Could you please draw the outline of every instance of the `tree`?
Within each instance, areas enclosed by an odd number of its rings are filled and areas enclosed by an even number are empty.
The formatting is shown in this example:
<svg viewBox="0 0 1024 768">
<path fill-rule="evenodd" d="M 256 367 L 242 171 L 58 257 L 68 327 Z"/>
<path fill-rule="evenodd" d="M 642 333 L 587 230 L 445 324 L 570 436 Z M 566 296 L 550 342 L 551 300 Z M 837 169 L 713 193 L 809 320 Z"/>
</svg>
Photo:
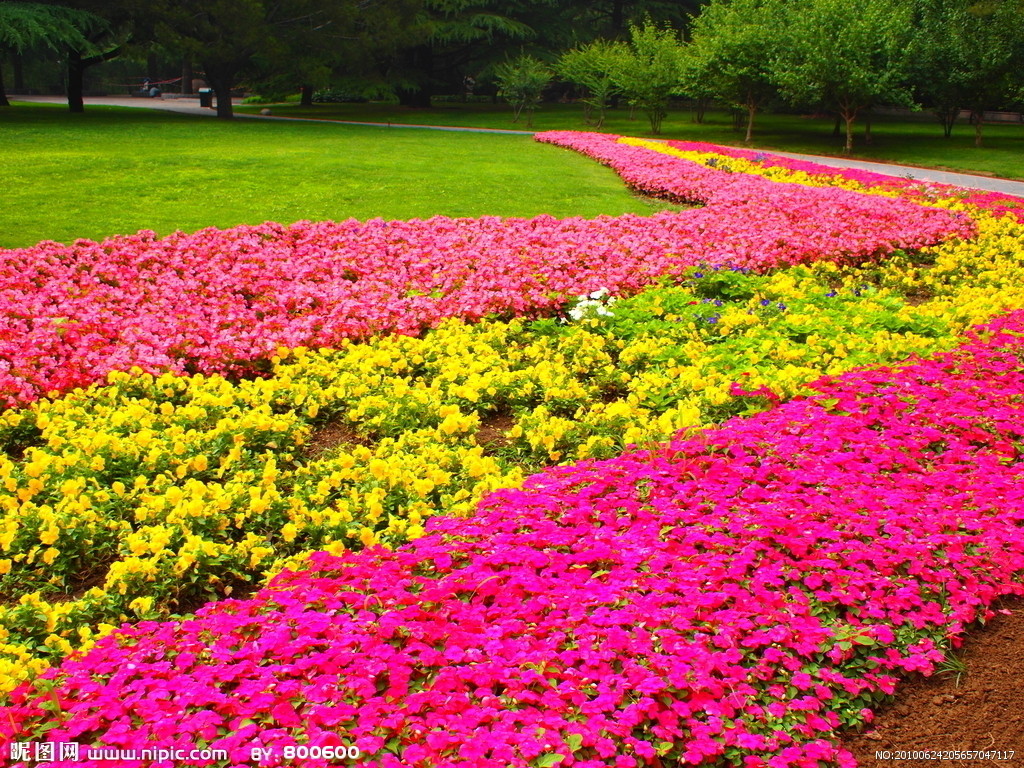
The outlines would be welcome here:
<svg viewBox="0 0 1024 768">
<path fill-rule="evenodd" d="M 286 7 L 290 17 L 269 12 L 266 17 L 270 35 L 275 39 L 275 46 L 268 52 L 258 51 L 242 71 L 247 83 L 266 96 L 285 96 L 299 90 L 303 105 L 312 105 L 313 90 L 329 86 L 340 71 L 350 83 L 356 76 L 372 77 L 373 64 L 377 57 L 392 55 L 401 41 L 415 5 L 413 0 L 336 0 L 330 3 L 321 2 L 289 3 Z"/>
<path fill-rule="evenodd" d="M 431 98 L 440 86 L 460 84 L 466 74 L 478 75 L 508 56 L 512 48 L 537 37 L 537 23 L 544 15 L 536 12 L 553 4 L 553 0 L 542 0 L 500 3 L 487 0 L 421 0 L 420 6 L 408 24 L 407 41 L 387 71 L 388 78 L 395 84 L 401 103 L 406 106 L 426 108 L 430 106 Z"/>
<path fill-rule="evenodd" d="M 681 46 L 680 57 L 680 94 L 693 101 L 695 106 L 695 121 L 699 124 L 703 123 L 706 110 L 708 106 L 714 98 L 714 92 L 708 70 L 709 62 L 703 51 L 690 43 Z"/>
<path fill-rule="evenodd" d="M 915 97 L 934 111 L 942 126 L 945 138 L 949 138 L 956 120 L 969 99 L 971 86 L 968 72 L 973 66 L 972 49 L 975 43 L 963 37 L 968 34 L 969 18 L 966 0 L 916 0 L 914 11 L 914 34 L 910 44 L 910 79 L 914 86 Z"/>
<path fill-rule="evenodd" d="M 962 81 L 966 87 L 965 105 L 970 110 L 975 127 L 975 146 L 981 147 L 985 111 L 999 107 L 1012 99 L 1015 90 L 1021 85 L 1017 74 L 1024 65 L 1024 3 L 1019 0 L 981 0 L 969 4 L 963 17 L 965 38 L 959 44 L 970 48 L 966 51 Z"/>
<path fill-rule="evenodd" d="M 660 26 L 648 21 L 642 26 L 630 25 L 630 40 L 622 56 L 618 57 L 614 78 L 614 82 L 631 105 L 647 113 L 652 133 L 659 134 L 671 96 L 680 90 L 680 78 L 682 71 L 682 55 L 679 35 L 672 27 Z"/>
<path fill-rule="evenodd" d="M 216 97 L 218 118 L 232 118 L 231 91 L 245 78 L 261 79 L 268 84 L 285 75 L 304 84 L 323 76 L 325 64 L 330 58 L 329 45 L 348 35 L 349 25 L 358 15 L 358 6 L 372 7 L 380 4 L 380 0 L 350 1 L 326 3 L 321 0 L 181 0 L 167 3 L 160 11 L 156 31 L 157 40 L 167 49 L 178 52 L 188 59 L 199 62 Z"/>
<path fill-rule="evenodd" d="M 49 5 L 32 2 L 2 2 L 0 6 L 0 65 L 7 51 L 20 53 L 33 48 L 47 47 L 53 50 L 61 50 L 68 47 L 80 50 L 87 49 L 89 45 L 87 36 L 92 32 L 104 30 L 107 26 L 105 21 L 92 13 L 58 5 Z M 2 70 L 0 70 L 0 106 L 10 106 L 3 84 Z"/>
<path fill-rule="evenodd" d="M 171 0 L 60 0 L 64 5 L 102 18 L 106 23 L 101 27 L 94 27 L 87 30 L 84 45 L 68 45 L 65 51 L 68 107 L 71 112 L 79 113 L 84 111 L 83 89 L 86 69 L 118 57 L 131 49 L 138 54 L 145 52 L 153 38 L 152 22 L 156 11 L 162 2 L 171 2 Z"/>
<path fill-rule="evenodd" d="M 727 102 L 747 113 L 745 142 L 752 141 L 755 114 L 778 93 L 771 60 L 777 55 L 777 37 L 765 31 L 779 28 L 781 13 L 778 3 L 771 0 L 713 0 L 694 21 L 691 41 L 686 50 L 687 65 L 683 72 L 690 75 L 684 79 L 691 87 L 698 82 L 717 99 Z"/>
<path fill-rule="evenodd" d="M 911 96 L 905 84 L 906 55 L 911 33 L 910 7 L 899 0 L 865 0 L 854 7 L 844 0 L 790 0 L 784 6 L 783 24 L 779 29 L 780 43 L 772 63 L 777 84 L 785 97 L 796 102 L 820 104 L 836 110 L 846 127 L 845 153 L 853 152 L 853 122 L 861 111 L 881 101 L 906 104 L 911 103 Z"/>
<path fill-rule="evenodd" d="M 514 116 L 513 122 L 517 122 L 525 109 L 527 115 L 527 127 L 532 127 L 532 114 L 541 99 L 542 92 L 551 80 L 552 72 L 544 63 L 528 55 L 522 55 L 516 59 L 505 62 L 495 67 L 495 77 L 504 98 L 513 106 Z"/>
<path fill-rule="evenodd" d="M 276 52 L 276 41 L 271 34 L 268 16 L 269 8 L 260 0 L 184 0 L 162 8 L 156 29 L 157 38 L 166 48 L 181 51 L 185 58 L 199 62 L 204 71 L 205 79 L 212 89 L 216 99 L 218 117 L 229 119 L 233 116 L 231 93 L 240 72 L 251 64 L 257 53 L 272 57 Z"/>
<path fill-rule="evenodd" d="M 562 54 L 555 68 L 561 77 L 584 88 L 586 93 L 582 100 L 585 106 L 585 120 L 598 128 L 602 127 L 605 117 L 605 113 L 613 95 L 617 92 L 615 74 L 620 66 L 620 60 L 625 52 L 622 44 L 599 40 L 576 47 Z M 596 122 L 591 121 L 591 116 L 596 110 L 597 116 Z"/>
<path fill-rule="evenodd" d="M 649 19 L 657 24 L 679 28 L 684 27 L 690 15 L 698 12 L 703 0 L 592 0 L 591 2 L 563 3 L 562 18 L 571 18 L 573 28 L 577 30 L 581 39 L 601 37 L 620 41 L 627 36 L 630 24 Z"/>
</svg>

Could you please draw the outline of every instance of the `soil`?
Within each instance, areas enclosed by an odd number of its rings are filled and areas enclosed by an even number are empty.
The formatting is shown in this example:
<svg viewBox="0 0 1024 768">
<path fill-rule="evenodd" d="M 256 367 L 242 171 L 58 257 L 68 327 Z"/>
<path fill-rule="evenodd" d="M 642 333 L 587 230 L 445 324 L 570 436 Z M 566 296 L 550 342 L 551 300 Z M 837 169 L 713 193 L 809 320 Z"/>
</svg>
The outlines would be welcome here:
<svg viewBox="0 0 1024 768">
<path fill-rule="evenodd" d="M 963 663 L 963 670 L 937 673 L 929 678 L 914 676 L 903 683 L 894 702 L 878 712 L 874 721 L 864 732 L 848 736 L 842 744 L 853 753 L 862 768 L 927 768 L 979 766 L 1024 767 L 1024 598 L 1001 601 L 996 607 L 1010 611 L 1009 615 L 998 614 L 983 627 L 969 632 L 963 645 L 955 654 Z M 970 756 L 958 759 L 900 759 L 899 751 L 959 751 L 990 751 L 990 756 Z M 889 751 L 889 760 L 875 753 Z"/>
<path fill-rule="evenodd" d="M 344 445 L 371 445 L 375 442 L 370 438 L 357 432 L 340 417 L 329 421 L 313 431 L 303 450 L 304 457 L 309 460 L 315 460 Z"/>
<path fill-rule="evenodd" d="M 486 415 L 482 418 L 480 426 L 476 434 L 476 442 L 484 447 L 486 453 L 491 453 L 511 442 L 506 433 L 517 424 L 517 420 L 512 414 L 505 412 Z"/>
</svg>

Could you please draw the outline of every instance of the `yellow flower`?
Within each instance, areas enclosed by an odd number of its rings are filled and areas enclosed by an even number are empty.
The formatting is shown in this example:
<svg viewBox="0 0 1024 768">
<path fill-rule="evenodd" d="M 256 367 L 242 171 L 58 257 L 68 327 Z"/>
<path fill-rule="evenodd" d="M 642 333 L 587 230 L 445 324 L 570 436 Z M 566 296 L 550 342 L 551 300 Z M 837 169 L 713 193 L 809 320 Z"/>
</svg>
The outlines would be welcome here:
<svg viewBox="0 0 1024 768">
<path fill-rule="evenodd" d="M 51 545 L 57 541 L 61 530 L 55 526 L 52 525 L 40 533 L 40 542 L 45 545 Z"/>
<path fill-rule="evenodd" d="M 140 616 L 148 614 L 152 610 L 154 599 L 152 596 L 137 597 L 129 603 L 129 608 Z"/>
<path fill-rule="evenodd" d="M 282 539 L 288 543 L 294 542 L 298 533 L 298 528 L 294 523 L 290 522 L 282 527 L 281 532 Z"/>
</svg>

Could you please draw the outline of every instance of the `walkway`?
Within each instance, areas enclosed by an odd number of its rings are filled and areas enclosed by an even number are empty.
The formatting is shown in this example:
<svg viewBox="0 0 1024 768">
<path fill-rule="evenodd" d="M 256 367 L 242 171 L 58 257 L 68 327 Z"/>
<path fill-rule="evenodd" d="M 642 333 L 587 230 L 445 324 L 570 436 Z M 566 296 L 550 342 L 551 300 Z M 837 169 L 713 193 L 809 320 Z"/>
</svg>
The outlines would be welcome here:
<svg viewBox="0 0 1024 768">
<path fill-rule="evenodd" d="M 887 175 L 908 178 L 918 181 L 934 182 L 1003 193 L 1024 198 L 1024 182 L 992 177 L 942 171 L 912 166 L 853 160 L 845 158 L 799 154 L 770 150 L 771 154 L 812 162 L 835 168 L 849 168 L 870 171 Z"/>
<path fill-rule="evenodd" d="M 167 96 L 154 99 L 142 97 L 88 97 L 84 99 L 86 105 L 113 106 L 155 109 L 202 116 L 216 116 L 216 109 L 198 106 L 198 97 L 181 97 Z M 404 123 L 351 121 L 333 119 L 285 117 L 236 112 L 234 117 L 267 120 L 322 123 L 389 128 L 410 128 L 457 132 L 533 135 L 535 131 L 412 124 Z M 66 99 L 59 96 L 18 96 L 10 96 L 11 101 L 64 104 Z M 233 104 L 240 104 L 242 99 L 233 99 Z"/>
<path fill-rule="evenodd" d="M 770 151 L 774 154 L 837 168 L 854 168 L 897 177 L 910 177 L 916 180 L 950 184 L 963 187 L 998 192 L 1024 198 L 1024 182 L 992 177 L 941 171 L 913 166 L 880 163 L 825 156 L 808 155 L 776 151 Z M 174 98 L 170 97 L 154 99 L 135 97 L 87 97 L 86 105 L 121 106 L 164 110 L 193 115 L 216 116 L 215 109 L 198 107 L 198 98 Z M 237 117 L 251 119 L 306 122 L 393 128 L 406 128 L 460 132 L 532 135 L 534 131 L 529 131 L 395 123 L 365 122 L 272 116 L 236 112 Z M 47 103 L 64 103 L 64 97 L 46 96 L 11 96 L 12 101 Z"/>
</svg>

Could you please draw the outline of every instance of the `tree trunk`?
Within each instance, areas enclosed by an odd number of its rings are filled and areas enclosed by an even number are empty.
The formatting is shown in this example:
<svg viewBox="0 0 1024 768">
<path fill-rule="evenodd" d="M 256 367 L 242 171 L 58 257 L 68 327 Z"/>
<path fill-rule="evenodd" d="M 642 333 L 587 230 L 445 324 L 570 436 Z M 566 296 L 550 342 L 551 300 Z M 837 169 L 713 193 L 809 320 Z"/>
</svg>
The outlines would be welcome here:
<svg viewBox="0 0 1024 768">
<path fill-rule="evenodd" d="M 942 125 L 945 138 L 950 138 L 953 126 L 960 113 L 960 107 L 947 107 L 935 110 Z"/>
<path fill-rule="evenodd" d="M 834 126 L 832 136 L 836 138 L 840 137 L 841 133 L 841 128 L 842 118 L 837 114 Z"/>
<path fill-rule="evenodd" d="M 708 104 L 708 99 L 702 97 L 697 99 L 696 104 L 696 113 L 695 120 L 697 124 L 703 124 Z"/>
<path fill-rule="evenodd" d="M 313 86 L 304 84 L 300 86 L 300 92 L 301 96 L 300 101 L 300 106 L 313 106 Z"/>
<path fill-rule="evenodd" d="M 757 105 L 753 98 L 748 98 L 747 107 L 748 116 L 746 129 L 745 142 L 749 144 L 752 140 L 752 135 L 755 116 L 757 109 Z"/>
<path fill-rule="evenodd" d="M 972 118 L 975 125 L 975 136 L 974 147 L 982 147 L 982 138 L 984 118 L 984 109 L 980 110 L 974 110 L 972 114 Z"/>
<path fill-rule="evenodd" d="M 213 91 L 216 101 L 217 117 L 221 119 L 233 119 L 233 110 L 230 91 L 234 78 L 234 69 L 230 67 L 220 67 L 207 63 L 203 64 L 206 74 L 206 79 Z"/>
<path fill-rule="evenodd" d="M 3 60 L 3 55 L 0 53 L 0 106 L 10 106 L 10 103 L 7 97 L 3 79 L 3 72 L 2 68 Z"/>
<path fill-rule="evenodd" d="M 181 95 L 193 95 L 192 82 L 194 76 L 192 64 L 190 59 L 186 57 L 182 61 L 182 72 L 181 76 L 182 80 L 181 85 Z"/>
<path fill-rule="evenodd" d="M 73 113 L 84 113 L 83 85 L 85 65 L 79 51 L 69 51 L 67 67 L 67 99 L 69 111 Z"/>
<path fill-rule="evenodd" d="M 433 94 L 433 70 L 434 56 L 432 47 L 427 44 L 417 46 L 404 52 L 403 61 L 405 67 L 418 73 L 422 79 L 418 85 L 410 88 L 398 89 L 399 102 L 403 106 L 418 108 L 430 108 Z"/>
<path fill-rule="evenodd" d="M 846 142 L 844 152 L 846 155 L 852 154 L 853 146 L 853 126 L 856 115 L 855 111 L 842 114 L 846 125 Z"/>
<path fill-rule="evenodd" d="M 864 140 L 867 145 L 873 143 L 871 128 L 872 128 L 871 115 L 870 111 L 868 111 L 865 118 L 866 122 L 865 123 Z"/>
<path fill-rule="evenodd" d="M 653 109 L 648 112 L 652 133 L 656 135 L 661 133 L 663 122 L 668 113 L 664 107 L 660 106 Z"/>
</svg>

